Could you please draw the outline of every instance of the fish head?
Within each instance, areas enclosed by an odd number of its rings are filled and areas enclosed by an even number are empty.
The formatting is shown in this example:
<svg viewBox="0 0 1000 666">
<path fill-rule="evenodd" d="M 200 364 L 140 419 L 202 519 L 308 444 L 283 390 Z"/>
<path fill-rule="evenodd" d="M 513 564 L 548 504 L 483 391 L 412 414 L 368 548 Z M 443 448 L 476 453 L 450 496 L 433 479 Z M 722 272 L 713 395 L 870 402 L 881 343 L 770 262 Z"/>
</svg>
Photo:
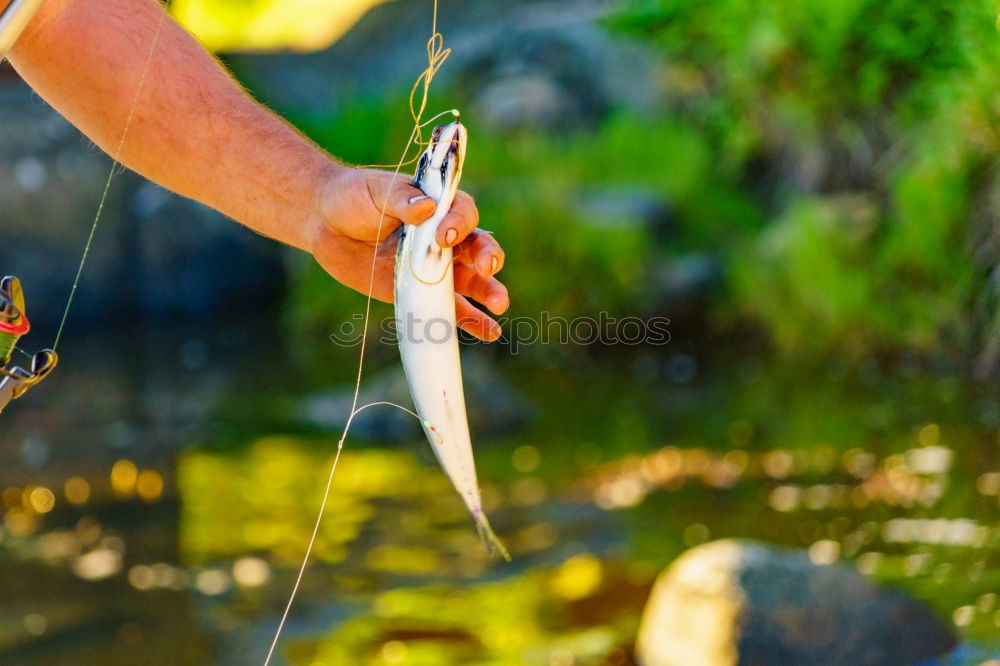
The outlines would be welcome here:
<svg viewBox="0 0 1000 666">
<path fill-rule="evenodd" d="M 464 125 L 457 119 L 450 124 L 436 127 L 432 134 L 430 143 L 420 159 L 414 184 L 421 188 L 424 193 L 436 201 L 449 200 L 453 198 L 461 177 L 467 147 L 467 131 Z"/>
</svg>

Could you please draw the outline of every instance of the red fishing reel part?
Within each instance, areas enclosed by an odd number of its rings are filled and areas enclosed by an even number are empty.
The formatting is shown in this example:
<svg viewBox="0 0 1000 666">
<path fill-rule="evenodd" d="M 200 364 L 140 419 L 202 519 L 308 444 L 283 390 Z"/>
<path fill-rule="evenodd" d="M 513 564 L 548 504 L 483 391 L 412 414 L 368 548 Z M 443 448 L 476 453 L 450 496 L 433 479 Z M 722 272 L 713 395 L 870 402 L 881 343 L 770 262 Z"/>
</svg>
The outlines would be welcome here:
<svg viewBox="0 0 1000 666">
<path fill-rule="evenodd" d="M 57 365 L 58 357 L 53 350 L 44 350 L 32 356 L 30 370 L 17 366 L 8 367 L 13 353 L 16 349 L 21 337 L 30 331 L 30 323 L 25 314 L 25 301 L 20 282 L 16 277 L 8 276 L 0 280 L 0 414 L 11 401 L 20 397 L 28 390 L 44 379 Z"/>
<path fill-rule="evenodd" d="M 20 314 L 14 322 L 7 322 L 0 318 L 0 334 L 14 335 L 19 337 L 24 335 L 30 331 L 30 323 L 27 317 L 22 314 Z"/>
<path fill-rule="evenodd" d="M 23 307 L 19 307 L 17 302 L 20 286 L 15 278 L 7 277 L 0 284 L 0 334 L 22 336 L 30 331 L 30 323 L 23 311 Z M 13 293 L 16 288 L 18 294 Z"/>
</svg>

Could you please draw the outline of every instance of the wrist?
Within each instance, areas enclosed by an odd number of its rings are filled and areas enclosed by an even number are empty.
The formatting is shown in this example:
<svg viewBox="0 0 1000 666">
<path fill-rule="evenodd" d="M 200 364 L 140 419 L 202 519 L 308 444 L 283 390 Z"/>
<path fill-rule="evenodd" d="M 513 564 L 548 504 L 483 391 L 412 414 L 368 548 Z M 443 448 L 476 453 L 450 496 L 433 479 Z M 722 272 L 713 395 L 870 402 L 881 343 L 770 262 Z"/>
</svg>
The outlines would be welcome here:
<svg viewBox="0 0 1000 666">
<path fill-rule="evenodd" d="M 328 242 L 330 227 L 329 222 L 331 215 L 331 210 L 335 207 L 339 181 L 350 168 L 333 160 L 328 158 L 322 166 L 317 169 L 313 185 L 314 199 L 311 211 L 304 226 L 302 243 L 301 248 L 315 255 L 318 245 L 322 242 Z"/>
</svg>

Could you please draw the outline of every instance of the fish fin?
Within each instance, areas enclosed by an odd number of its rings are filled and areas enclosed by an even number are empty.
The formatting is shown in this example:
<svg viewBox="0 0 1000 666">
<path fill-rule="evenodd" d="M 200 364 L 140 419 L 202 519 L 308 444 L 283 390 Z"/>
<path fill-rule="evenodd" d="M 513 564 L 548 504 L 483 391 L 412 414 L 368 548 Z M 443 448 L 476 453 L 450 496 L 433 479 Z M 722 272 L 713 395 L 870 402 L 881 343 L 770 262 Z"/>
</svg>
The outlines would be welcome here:
<svg viewBox="0 0 1000 666">
<path fill-rule="evenodd" d="M 405 234 L 404 225 L 401 225 L 394 231 L 383 241 L 379 245 L 376 251 L 376 257 L 380 259 L 383 258 L 390 258 L 395 259 L 400 245 Z"/>
<path fill-rule="evenodd" d="M 480 510 L 474 516 L 478 532 L 488 553 L 492 556 L 498 555 L 508 562 L 512 561 L 510 554 L 503 542 L 494 531 L 484 513 Z"/>
</svg>

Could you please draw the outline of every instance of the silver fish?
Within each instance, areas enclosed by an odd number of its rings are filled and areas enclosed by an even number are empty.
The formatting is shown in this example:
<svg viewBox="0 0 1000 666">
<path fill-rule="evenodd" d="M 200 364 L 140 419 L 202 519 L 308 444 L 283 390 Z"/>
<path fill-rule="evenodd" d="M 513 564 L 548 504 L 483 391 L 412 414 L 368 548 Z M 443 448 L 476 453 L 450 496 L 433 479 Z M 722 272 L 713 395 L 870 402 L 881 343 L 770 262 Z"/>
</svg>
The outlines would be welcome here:
<svg viewBox="0 0 1000 666">
<path fill-rule="evenodd" d="M 467 129 L 457 120 L 435 129 L 429 146 L 420 158 L 413 184 L 436 202 L 436 210 L 433 216 L 421 225 L 402 225 L 397 253 L 394 285 L 395 312 L 401 357 L 411 394 L 426 435 L 438 460 L 472 515 L 485 542 L 509 560 L 509 554 L 492 529 L 482 507 L 466 411 L 457 334 L 452 249 L 439 246 L 436 240 L 436 229 L 452 207 L 458 188 L 467 147 Z"/>
</svg>

